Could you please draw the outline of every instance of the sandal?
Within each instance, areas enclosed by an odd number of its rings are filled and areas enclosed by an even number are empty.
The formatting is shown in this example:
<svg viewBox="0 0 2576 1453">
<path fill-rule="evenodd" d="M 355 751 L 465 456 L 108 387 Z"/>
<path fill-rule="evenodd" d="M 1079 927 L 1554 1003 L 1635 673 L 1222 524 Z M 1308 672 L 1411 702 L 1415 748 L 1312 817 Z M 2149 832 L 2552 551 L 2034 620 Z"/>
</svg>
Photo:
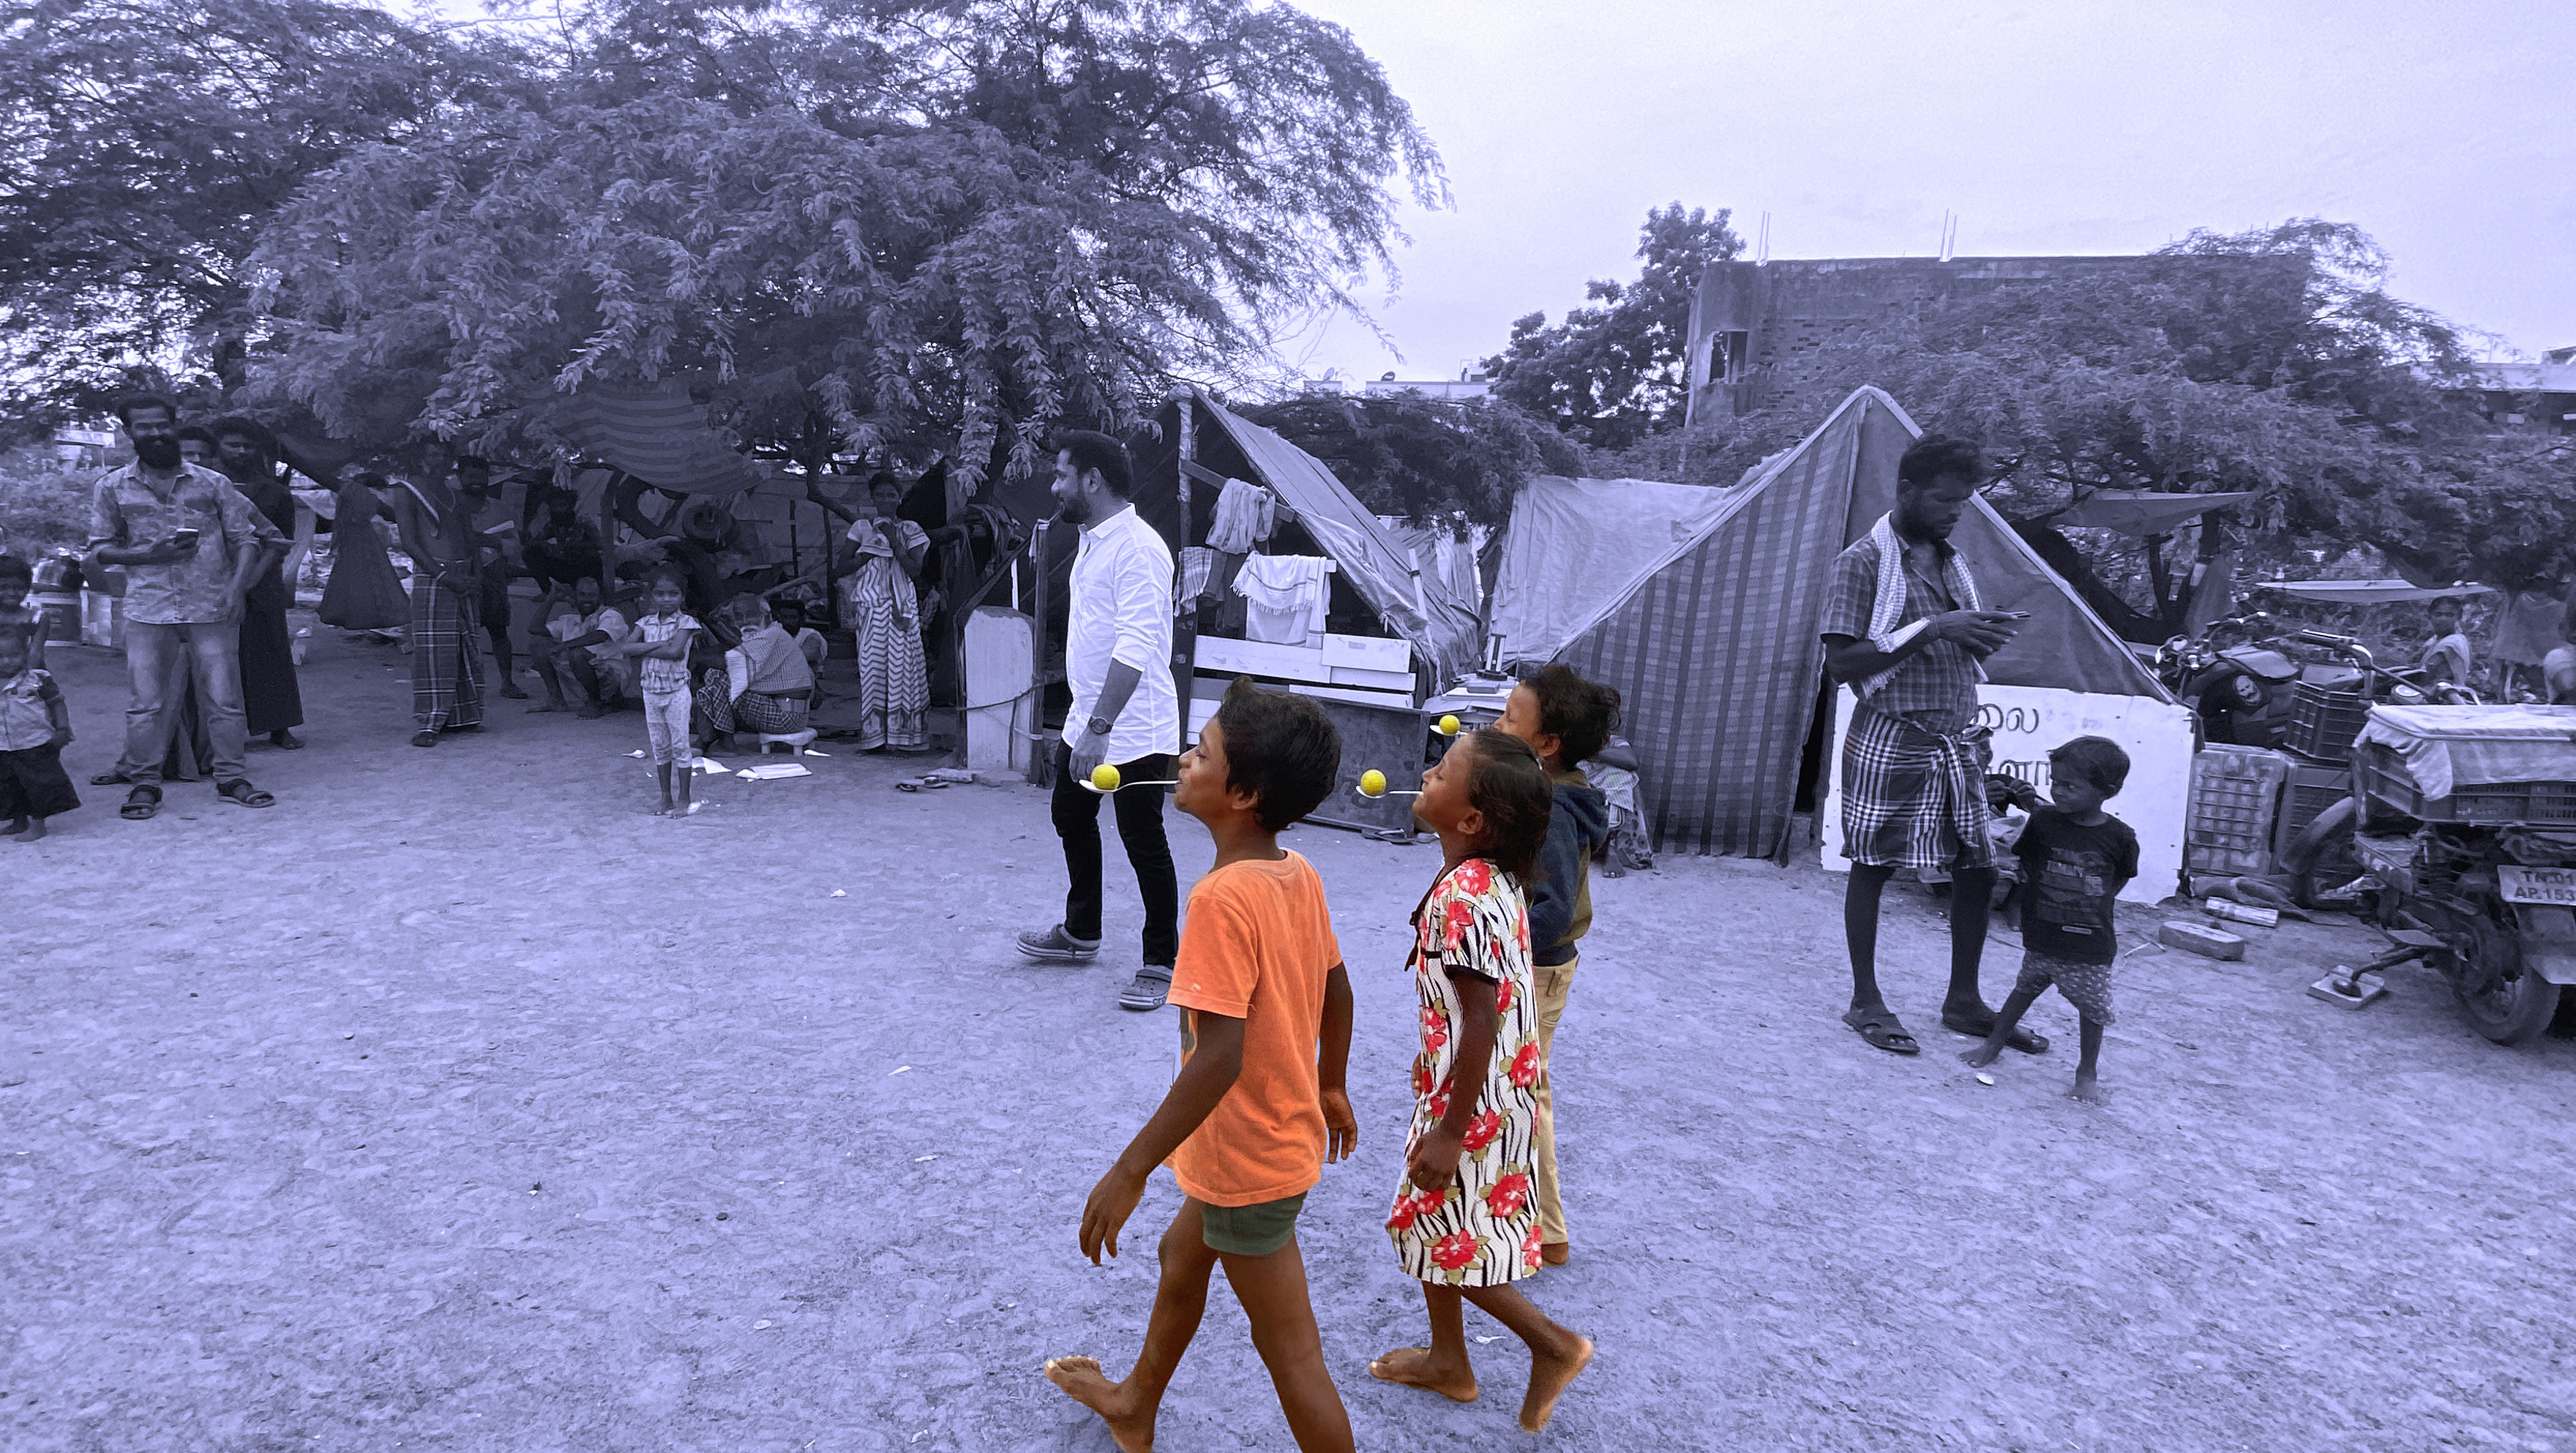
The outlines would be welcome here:
<svg viewBox="0 0 2576 1453">
<path fill-rule="evenodd" d="M 1873 1047 L 1903 1056 L 1912 1056 L 1920 1053 L 1920 1045 L 1904 1028 L 1892 1011 L 1881 1005 L 1869 1008 L 1848 1010 L 1842 1017 L 1842 1021 L 1857 1032 Z"/>
<path fill-rule="evenodd" d="M 275 798 L 269 793 L 257 788 L 246 779 L 234 779 L 217 785 L 218 798 L 249 808 L 266 808 L 274 805 Z"/>
<path fill-rule="evenodd" d="M 149 819 L 157 814 L 162 795 L 158 787 L 146 784 L 134 786 L 119 811 L 122 818 L 139 821 Z"/>
<path fill-rule="evenodd" d="M 1942 1017 L 1943 1027 L 1966 1037 L 1982 1040 L 1990 1036 L 1993 1029 L 1993 1019 L 1990 1015 L 1982 1027 L 1965 1018 L 1945 1011 Z M 2038 1055 L 2046 1053 L 2050 1043 L 2046 1038 L 2017 1026 L 2005 1041 L 2008 1047 L 2025 1054 Z"/>
<path fill-rule="evenodd" d="M 1149 965 L 1137 972 L 1117 997 L 1120 1008 L 1137 1011 L 1151 1011 L 1165 1006 L 1171 985 L 1170 970 L 1162 966 Z"/>
<path fill-rule="evenodd" d="M 90 780 L 90 785 L 103 787 L 128 784 L 131 779 L 121 771 L 112 769 L 95 775 Z"/>
</svg>

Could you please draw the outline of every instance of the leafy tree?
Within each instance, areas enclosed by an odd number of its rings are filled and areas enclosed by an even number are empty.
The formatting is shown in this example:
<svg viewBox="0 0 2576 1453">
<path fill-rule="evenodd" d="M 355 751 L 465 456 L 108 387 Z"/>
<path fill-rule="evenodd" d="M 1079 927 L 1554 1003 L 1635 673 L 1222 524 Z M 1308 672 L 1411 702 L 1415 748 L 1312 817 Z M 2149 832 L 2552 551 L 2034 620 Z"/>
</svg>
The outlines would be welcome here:
<svg viewBox="0 0 2576 1453">
<path fill-rule="evenodd" d="M 1267 347 L 1275 321 L 1318 305 L 1354 307 L 1345 281 L 1390 255 L 1397 184 L 1428 204 L 1441 200 L 1438 157 L 1377 68 L 1340 28 L 1251 0 L 820 0 L 697 7 L 623 0 L 579 12 L 550 90 L 460 112 L 407 146 L 365 148 L 316 181 L 270 233 L 259 255 L 283 345 L 259 376 L 274 393 L 310 406 L 342 434 L 397 427 L 486 448 L 559 440 L 569 392 L 582 384 L 682 375 L 744 443 L 807 458 L 935 438 L 969 478 L 1040 466 L 1047 432 L 1066 419 L 1116 425 L 1143 414 L 1171 380 Z"/>
<path fill-rule="evenodd" d="M 1461 513 L 1475 523 L 1499 525 L 1508 518 L 1513 493 L 1534 474 L 1580 474 L 1580 452 L 1562 435 L 1505 403 L 1453 402 L 1410 392 L 1360 396 L 1303 395 L 1243 410 L 1246 419 L 1270 429 L 1320 460 L 1373 512 L 1418 521 Z"/>
<path fill-rule="evenodd" d="M 2025 284 L 1939 306 L 1828 345 L 1813 380 L 1756 411 L 1591 464 L 1593 468 L 1650 469 L 1689 453 L 1688 477 L 1724 483 L 1808 431 L 1851 388 L 1868 382 L 1889 390 L 1925 428 L 1980 439 L 2011 471 L 1992 498 L 2028 539 L 2130 640 L 2157 640 L 2182 626 L 2191 603 L 2194 562 L 2242 547 L 2256 564 L 2286 562 L 2293 551 L 2375 549 L 2407 576 L 2432 582 L 2474 577 L 2509 587 L 2576 566 L 2576 478 L 2566 454 L 2499 443 L 2467 390 L 2472 366 L 2461 330 L 2385 292 L 2386 258 L 2357 228 L 2307 219 L 2236 236 L 2197 233 L 2125 272 Z M 2260 497 L 2235 515 L 2144 543 L 2099 531 L 2060 530 L 2052 520 L 2097 487 L 2182 492 L 2254 490 Z"/>
<path fill-rule="evenodd" d="M 1549 325 L 1542 311 L 1519 318 L 1503 353 L 1485 362 L 1497 396 L 1588 445 L 1617 450 L 1681 422 L 1685 406 L 1690 313 L 1701 278 L 1709 263 L 1735 257 L 1744 244 L 1728 227 L 1730 211 L 1687 210 L 1679 202 L 1648 212 L 1637 255 L 1645 264 L 1633 283 L 1595 279 L 1586 288 L 1592 306 L 1571 310 L 1560 324 Z"/>
<path fill-rule="evenodd" d="M 260 228 L 308 177 L 371 143 L 402 144 L 508 65 L 505 52 L 486 42 L 459 42 L 367 8 L 321 0 L 6 0 L 0 18 L 0 336 L 0 371 L 10 412 L 36 424 L 98 407 L 131 361 L 174 364 L 183 346 L 210 383 L 238 385 L 247 343 L 257 330 L 243 266 Z"/>
</svg>

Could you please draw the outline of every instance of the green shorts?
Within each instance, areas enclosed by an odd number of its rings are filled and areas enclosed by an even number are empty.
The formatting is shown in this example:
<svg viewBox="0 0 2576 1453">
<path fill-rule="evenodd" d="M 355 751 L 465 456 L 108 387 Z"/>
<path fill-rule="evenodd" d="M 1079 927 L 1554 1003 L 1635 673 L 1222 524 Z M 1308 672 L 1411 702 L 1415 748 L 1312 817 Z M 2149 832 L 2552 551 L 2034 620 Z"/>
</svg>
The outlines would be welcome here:
<svg viewBox="0 0 2576 1453">
<path fill-rule="evenodd" d="M 1300 1193 L 1290 1197 L 1238 1207 L 1221 1207 L 1200 1202 L 1204 1244 L 1221 1255 L 1266 1256 L 1279 1250 L 1293 1239 L 1297 1220 L 1307 1193 Z"/>
</svg>

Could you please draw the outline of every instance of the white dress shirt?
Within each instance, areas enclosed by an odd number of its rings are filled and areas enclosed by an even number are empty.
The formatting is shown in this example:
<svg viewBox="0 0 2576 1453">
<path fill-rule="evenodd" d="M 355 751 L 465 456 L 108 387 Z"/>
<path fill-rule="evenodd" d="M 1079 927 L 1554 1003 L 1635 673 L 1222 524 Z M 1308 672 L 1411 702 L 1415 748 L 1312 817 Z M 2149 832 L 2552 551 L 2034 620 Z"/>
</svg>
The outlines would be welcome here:
<svg viewBox="0 0 2576 1453">
<path fill-rule="evenodd" d="M 1083 742 L 1113 660 L 1136 668 L 1141 677 L 1107 737 L 1105 761 L 1115 765 L 1178 750 L 1181 723 L 1172 668 L 1173 558 L 1159 534 L 1129 504 L 1084 532 L 1071 570 L 1066 674 L 1074 702 L 1061 733 L 1070 746 Z"/>
</svg>

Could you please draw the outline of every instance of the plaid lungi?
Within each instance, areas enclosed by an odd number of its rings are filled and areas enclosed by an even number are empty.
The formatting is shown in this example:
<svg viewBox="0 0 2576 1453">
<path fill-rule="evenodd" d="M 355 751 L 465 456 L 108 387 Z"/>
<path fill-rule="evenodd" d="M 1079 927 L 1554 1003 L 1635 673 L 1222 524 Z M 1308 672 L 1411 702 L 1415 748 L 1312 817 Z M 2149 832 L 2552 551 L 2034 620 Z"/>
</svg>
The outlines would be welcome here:
<svg viewBox="0 0 2576 1453">
<path fill-rule="evenodd" d="M 423 574 L 413 584 L 409 635 L 415 719 L 425 731 L 481 725 L 484 716 L 474 635 L 479 631 L 477 594 L 469 581 L 460 583 L 453 573 Z"/>
<path fill-rule="evenodd" d="M 781 736 L 804 730 L 808 724 L 810 702 L 804 698 L 785 697 L 747 691 L 739 698 L 732 697 L 729 672 L 720 668 L 704 672 L 695 698 L 711 729 L 722 736 L 742 731 Z"/>
<path fill-rule="evenodd" d="M 1933 732 L 1900 717 L 1864 708 L 1855 713 L 1841 750 L 1843 854 L 1856 864 L 1928 871 L 1992 865 L 1993 850 L 1986 826 L 1992 815 L 1984 794 L 1982 766 L 1972 743 Z"/>
</svg>

